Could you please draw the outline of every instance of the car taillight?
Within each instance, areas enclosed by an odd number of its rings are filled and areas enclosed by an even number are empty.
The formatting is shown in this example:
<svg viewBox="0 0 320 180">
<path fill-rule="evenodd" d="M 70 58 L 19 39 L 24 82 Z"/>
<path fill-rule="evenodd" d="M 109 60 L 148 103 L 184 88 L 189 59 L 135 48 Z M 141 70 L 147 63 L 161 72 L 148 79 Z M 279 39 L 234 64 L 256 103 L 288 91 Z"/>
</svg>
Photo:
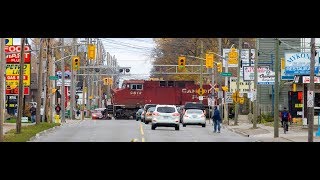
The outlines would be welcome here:
<svg viewBox="0 0 320 180">
<path fill-rule="evenodd" d="M 159 113 L 157 112 L 155 112 L 151 115 L 155 116 L 159 116 Z"/>
<path fill-rule="evenodd" d="M 144 115 L 144 112 L 142 112 L 141 115 Z"/>
<path fill-rule="evenodd" d="M 173 116 L 180 116 L 180 114 L 178 113 L 174 113 Z"/>
</svg>

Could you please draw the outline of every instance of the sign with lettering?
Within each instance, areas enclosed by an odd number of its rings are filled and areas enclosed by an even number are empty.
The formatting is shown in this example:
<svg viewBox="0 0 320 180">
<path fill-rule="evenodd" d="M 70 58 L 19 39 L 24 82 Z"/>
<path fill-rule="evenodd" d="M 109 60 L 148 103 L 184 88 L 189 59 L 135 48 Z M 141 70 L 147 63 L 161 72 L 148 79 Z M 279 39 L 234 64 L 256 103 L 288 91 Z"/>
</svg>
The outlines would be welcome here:
<svg viewBox="0 0 320 180">
<path fill-rule="evenodd" d="M 9 46 L 5 46 L 6 60 L 7 63 L 18 63 L 20 62 L 21 46 L 19 45 L 13 45 Z M 24 58 L 25 58 L 24 61 L 26 63 L 30 63 L 31 57 L 31 50 L 30 45 L 25 45 L 24 51 L 25 49 Z"/>
<path fill-rule="evenodd" d="M 310 67 L 311 53 L 295 52 L 297 53 L 285 53 L 285 68 L 284 73 L 287 75 L 303 75 L 310 74 Z M 318 62 L 319 57 L 318 52 L 315 58 L 315 74 L 318 74 L 319 72 L 319 60 Z"/>
<path fill-rule="evenodd" d="M 13 85 L 18 86 L 19 84 L 19 79 L 20 65 L 18 64 L 6 64 L 6 86 L 11 86 Z M 24 64 L 24 69 L 23 82 L 24 86 L 30 86 L 30 71 L 31 67 L 30 64 Z"/>
</svg>

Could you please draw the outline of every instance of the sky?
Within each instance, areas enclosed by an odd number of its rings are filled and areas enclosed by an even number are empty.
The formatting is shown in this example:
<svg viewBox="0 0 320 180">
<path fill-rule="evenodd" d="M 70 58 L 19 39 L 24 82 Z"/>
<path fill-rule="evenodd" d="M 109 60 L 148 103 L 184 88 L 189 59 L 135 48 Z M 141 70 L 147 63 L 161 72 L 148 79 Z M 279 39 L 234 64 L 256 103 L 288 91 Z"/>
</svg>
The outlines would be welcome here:
<svg viewBox="0 0 320 180">
<path fill-rule="evenodd" d="M 130 70 L 131 78 L 149 78 L 150 72 L 152 65 L 153 58 L 151 58 L 151 53 L 155 45 L 152 38 L 100 38 L 104 45 L 106 52 L 110 52 L 111 56 L 115 56 L 120 67 L 131 67 Z M 14 38 L 13 45 L 20 45 L 20 38 Z"/>
<path fill-rule="evenodd" d="M 147 78 L 149 77 L 153 59 L 151 56 L 151 53 L 155 46 L 152 38 L 101 38 L 104 45 L 106 51 L 115 56 L 120 67 L 131 67 L 130 72 L 132 78 Z"/>
</svg>

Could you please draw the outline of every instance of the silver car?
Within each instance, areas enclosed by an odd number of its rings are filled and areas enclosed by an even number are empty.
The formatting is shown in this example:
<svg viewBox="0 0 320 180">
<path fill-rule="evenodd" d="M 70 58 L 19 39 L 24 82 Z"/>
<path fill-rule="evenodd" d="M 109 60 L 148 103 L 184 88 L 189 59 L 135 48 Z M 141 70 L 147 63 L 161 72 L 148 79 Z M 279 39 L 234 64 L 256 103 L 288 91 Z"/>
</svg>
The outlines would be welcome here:
<svg viewBox="0 0 320 180">
<path fill-rule="evenodd" d="M 187 109 L 184 114 L 183 117 L 182 121 L 183 127 L 186 127 L 187 124 L 197 125 L 201 125 L 202 127 L 206 127 L 206 117 L 204 111 L 200 109 Z"/>
<path fill-rule="evenodd" d="M 179 124 L 180 114 L 179 114 L 175 105 L 157 105 L 152 115 L 152 122 L 151 129 L 154 130 L 155 130 L 156 127 L 175 127 L 175 130 L 179 130 Z"/>
</svg>

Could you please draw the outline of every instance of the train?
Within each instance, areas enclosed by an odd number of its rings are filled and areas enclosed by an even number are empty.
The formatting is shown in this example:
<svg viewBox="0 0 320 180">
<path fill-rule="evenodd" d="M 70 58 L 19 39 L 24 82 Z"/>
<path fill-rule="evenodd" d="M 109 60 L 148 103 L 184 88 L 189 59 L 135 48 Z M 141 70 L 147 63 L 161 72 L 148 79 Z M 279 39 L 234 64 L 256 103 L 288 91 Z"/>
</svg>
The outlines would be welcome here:
<svg viewBox="0 0 320 180">
<path fill-rule="evenodd" d="M 169 104 L 173 105 L 182 106 L 188 102 L 199 102 L 199 97 L 198 90 L 201 86 L 193 81 L 175 81 L 153 80 L 137 80 L 134 79 L 130 80 L 124 80 L 121 88 L 117 88 L 111 89 L 111 104 L 107 105 L 108 111 L 113 114 L 116 119 L 128 119 L 132 118 L 135 119 L 136 111 L 141 108 L 146 104 Z M 214 87 L 210 84 L 203 84 L 202 89 L 204 91 L 203 98 L 202 102 L 207 109 L 208 107 L 208 97 L 211 97 L 212 90 L 216 87 Z"/>
</svg>

